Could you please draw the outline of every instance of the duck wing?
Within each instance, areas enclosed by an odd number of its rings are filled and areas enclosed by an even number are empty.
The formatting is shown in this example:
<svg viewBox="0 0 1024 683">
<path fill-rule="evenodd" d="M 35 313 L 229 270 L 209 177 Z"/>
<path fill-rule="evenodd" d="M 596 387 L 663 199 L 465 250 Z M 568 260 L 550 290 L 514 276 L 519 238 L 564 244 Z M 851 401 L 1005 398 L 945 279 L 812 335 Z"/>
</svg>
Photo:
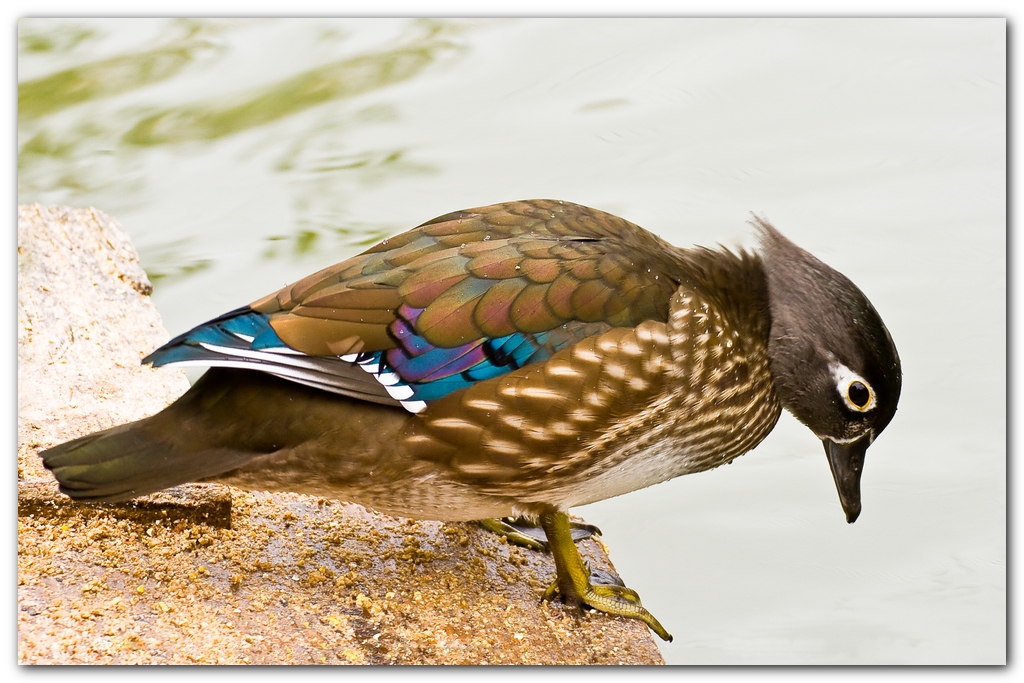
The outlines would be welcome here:
<svg viewBox="0 0 1024 683">
<path fill-rule="evenodd" d="M 666 321 L 670 299 L 677 286 L 678 250 L 628 221 L 594 209 L 555 200 L 528 200 L 465 210 L 438 217 L 349 259 L 307 277 L 251 304 L 216 318 L 176 338 L 143 360 L 154 365 L 211 365 L 254 369 L 353 398 L 423 411 L 430 402 L 478 383 L 548 359 L 562 349 L 616 327 L 634 327 L 646 320 Z"/>
</svg>

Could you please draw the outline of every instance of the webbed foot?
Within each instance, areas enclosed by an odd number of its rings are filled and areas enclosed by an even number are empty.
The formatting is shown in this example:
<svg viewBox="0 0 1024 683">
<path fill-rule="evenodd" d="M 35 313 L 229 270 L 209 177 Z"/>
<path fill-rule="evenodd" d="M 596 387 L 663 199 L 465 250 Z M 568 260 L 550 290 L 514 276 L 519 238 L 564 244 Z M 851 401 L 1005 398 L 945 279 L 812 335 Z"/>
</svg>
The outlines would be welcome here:
<svg viewBox="0 0 1024 683">
<path fill-rule="evenodd" d="M 540 521 L 546 533 L 548 544 L 555 560 L 557 576 L 555 583 L 546 590 L 544 597 L 549 599 L 559 594 L 565 603 L 574 606 L 587 606 L 598 611 L 641 620 L 646 624 L 662 639 L 671 642 L 672 637 L 651 613 L 643 607 L 638 594 L 624 585 L 620 579 L 607 572 L 592 572 L 583 561 L 573 542 L 569 519 L 565 513 L 553 511 L 541 515 Z"/>
</svg>

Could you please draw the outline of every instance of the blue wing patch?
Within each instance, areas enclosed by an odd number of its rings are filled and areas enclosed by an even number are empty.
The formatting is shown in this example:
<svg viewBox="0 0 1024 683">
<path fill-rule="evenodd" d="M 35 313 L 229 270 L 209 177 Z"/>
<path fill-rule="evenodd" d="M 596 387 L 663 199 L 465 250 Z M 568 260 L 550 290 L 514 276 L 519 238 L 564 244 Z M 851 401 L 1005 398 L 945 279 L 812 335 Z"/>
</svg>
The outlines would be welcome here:
<svg viewBox="0 0 1024 683">
<path fill-rule="evenodd" d="M 547 360 L 559 350 L 610 327 L 603 323 L 569 323 L 551 331 L 538 333 L 515 333 L 498 338 L 478 339 L 454 348 L 436 347 L 417 331 L 417 321 L 423 310 L 401 305 L 388 331 L 396 344 L 395 348 L 336 356 L 309 356 L 287 346 L 274 331 L 266 316 L 247 307 L 236 309 L 178 336 L 142 360 L 156 367 L 171 365 L 197 365 L 247 368 L 269 373 L 320 389 L 375 402 L 402 407 L 415 413 L 423 411 L 430 402 L 480 382 L 498 377 L 530 364 Z"/>
</svg>

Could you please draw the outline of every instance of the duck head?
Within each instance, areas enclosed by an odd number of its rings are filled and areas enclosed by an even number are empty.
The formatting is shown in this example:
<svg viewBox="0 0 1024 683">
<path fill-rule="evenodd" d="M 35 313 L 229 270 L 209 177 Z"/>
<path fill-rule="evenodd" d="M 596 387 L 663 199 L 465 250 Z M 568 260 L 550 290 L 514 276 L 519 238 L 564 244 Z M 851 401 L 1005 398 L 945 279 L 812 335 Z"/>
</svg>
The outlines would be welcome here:
<svg viewBox="0 0 1024 683">
<path fill-rule="evenodd" d="M 822 441 L 848 523 L 854 522 L 861 511 L 860 483 L 866 450 L 894 417 L 901 389 L 901 365 L 893 340 L 877 312 L 862 292 L 848 278 L 794 244 L 763 219 L 754 218 L 761 231 L 762 256 L 767 282 L 771 322 L 768 349 L 772 372 L 782 405 Z"/>
</svg>

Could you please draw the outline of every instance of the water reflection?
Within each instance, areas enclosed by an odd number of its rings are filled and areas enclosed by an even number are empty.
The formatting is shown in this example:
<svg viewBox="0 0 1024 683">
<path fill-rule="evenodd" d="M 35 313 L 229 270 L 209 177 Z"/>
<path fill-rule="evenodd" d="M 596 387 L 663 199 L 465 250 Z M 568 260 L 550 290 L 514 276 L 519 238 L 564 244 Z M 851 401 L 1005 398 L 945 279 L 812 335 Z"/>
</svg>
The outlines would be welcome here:
<svg viewBox="0 0 1024 683">
<path fill-rule="evenodd" d="M 84 41 L 96 37 L 97 32 L 90 28 L 63 23 L 57 24 L 47 21 L 34 21 L 29 19 L 19 22 L 19 54 L 24 55 L 34 55 L 42 53 L 66 53 L 72 50 Z"/>
<path fill-rule="evenodd" d="M 114 97 L 174 77 L 191 64 L 203 53 L 215 49 L 214 45 L 202 38 L 199 25 L 190 24 L 188 35 L 165 46 L 133 54 L 121 55 L 108 59 L 66 69 L 44 77 L 18 83 L 18 109 L 19 127 L 37 118 L 92 100 Z M 25 49 L 32 51 L 46 51 L 45 46 L 58 44 L 57 40 L 48 41 L 39 33 L 31 33 L 21 38 L 23 43 L 34 47 Z M 89 31 L 76 31 L 76 39 L 61 41 L 68 43 L 67 49 L 73 48 L 75 44 L 91 35 Z"/>
<path fill-rule="evenodd" d="M 35 19 L 19 21 L 18 144 L 18 179 L 20 196 L 62 191 L 69 199 L 95 193 L 114 184 L 113 176 L 123 177 L 123 166 L 132 160 L 117 141 L 134 116 L 131 96 L 151 86 L 181 76 L 188 67 L 220 50 L 209 38 L 218 25 L 178 19 L 162 23 L 148 50 L 131 50 L 98 60 L 79 54 L 99 47 L 104 37 L 99 30 L 74 22 Z M 24 76 L 51 63 L 63 66 L 37 77 Z M 139 185 L 127 184 L 118 190 L 137 190 Z"/>
<path fill-rule="evenodd" d="M 316 67 L 283 80 L 265 85 L 252 91 L 198 103 L 169 108 L 142 118 L 121 138 L 125 144 L 143 146 L 173 144 L 201 140 L 214 140 L 300 113 L 309 108 L 359 95 L 413 78 L 445 54 L 455 49 L 455 45 L 444 37 L 444 22 L 420 21 L 415 24 L 419 34 L 399 45 Z"/>
<path fill-rule="evenodd" d="M 328 215 L 320 219 L 309 219 L 302 223 L 314 225 L 309 229 L 298 229 L 287 235 L 273 235 L 266 238 L 268 244 L 261 256 L 268 261 L 288 255 L 295 258 L 312 255 L 318 251 L 335 252 L 340 248 L 351 247 L 362 249 L 372 246 L 386 238 L 402 231 L 405 226 L 372 224 L 363 222 L 347 222 L 345 227 L 339 227 L 332 224 Z M 331 244 L 326 244 L 325 236 L 335 237 Z"/>
<path fill-rule="evenodd" d="M 194 258 L 187 255 L 187 250 L 196 248 L 195 239 L 176 239 L 162 243 L 151 249 L 151 264 L 146 270 L 148 277 L 155 288 L 172 281 L 183 279 L 206 270 L 214 264 L 210 258 Z"/>
<path fill-rule="evenodd" d="M 213 153 L 282 178 L 276 182 L 289 190 L 294 217 L 290 233 L 281 234 L 279 224 L 263 233 L 262 259 L 305 258 L 326 247 L 343 250 L 370 245 L 405 226 L 344 221 L 354 191 L 406 177 L 436 173 L 438 169 L 407 147 L 362 145 L 360 140 L 369 128 L 399 124 L 402 118 L 396 106 L 386 100 L 365 104 L 367 95 L 417 78 L 430 67 L 459 61 L 466 48 L 458 39 L 469 25 L 455 21 L 417 19 L 381 26 L 380 39 L 340 59 L 322 59 L 286 76 L 257 83 L 221 84 L 216 95 L 198 98 L 187 85 L 202 80 L 211 66 L 230 57 L 232 41 L 241 41 L 247 32 L 265 32 L 287 21 L 175 20 L 155 22 L 147 50 L 130 44 L 121 53 L 66 65 L 115 34 L 124 42 L 127 31 L 117 31 L 118 22 L 96 24 L 107 29 L 108 36 L 94 26 L 56 20 L 24 20 L 19 23 L 20 73 L 41 69 L 35 59 L 52 58 L 64 68 L 19 79 L 19 195 L 22 201 L 97 205 L 118 216 L 127 208 L 150 202 L 151 168 L 168 155 L 201 157 Z M 140 245 L 145 267 L 156 287 L 209 270 L 216 261 L 189 248 L 195 239 L 177 236 Z M 349 22 L 306 22 L 294 38 L 297 55 L 320 49 L 326 54 L 343 50 L 350 39 Z M 176 87 L 170 96 L 155 94 L 153 88 L 168 81 Z M 217 145 L 228 149 L 210 152 Z M 352 107 L 358 97 L 364 104 Z"/>
</svg>

